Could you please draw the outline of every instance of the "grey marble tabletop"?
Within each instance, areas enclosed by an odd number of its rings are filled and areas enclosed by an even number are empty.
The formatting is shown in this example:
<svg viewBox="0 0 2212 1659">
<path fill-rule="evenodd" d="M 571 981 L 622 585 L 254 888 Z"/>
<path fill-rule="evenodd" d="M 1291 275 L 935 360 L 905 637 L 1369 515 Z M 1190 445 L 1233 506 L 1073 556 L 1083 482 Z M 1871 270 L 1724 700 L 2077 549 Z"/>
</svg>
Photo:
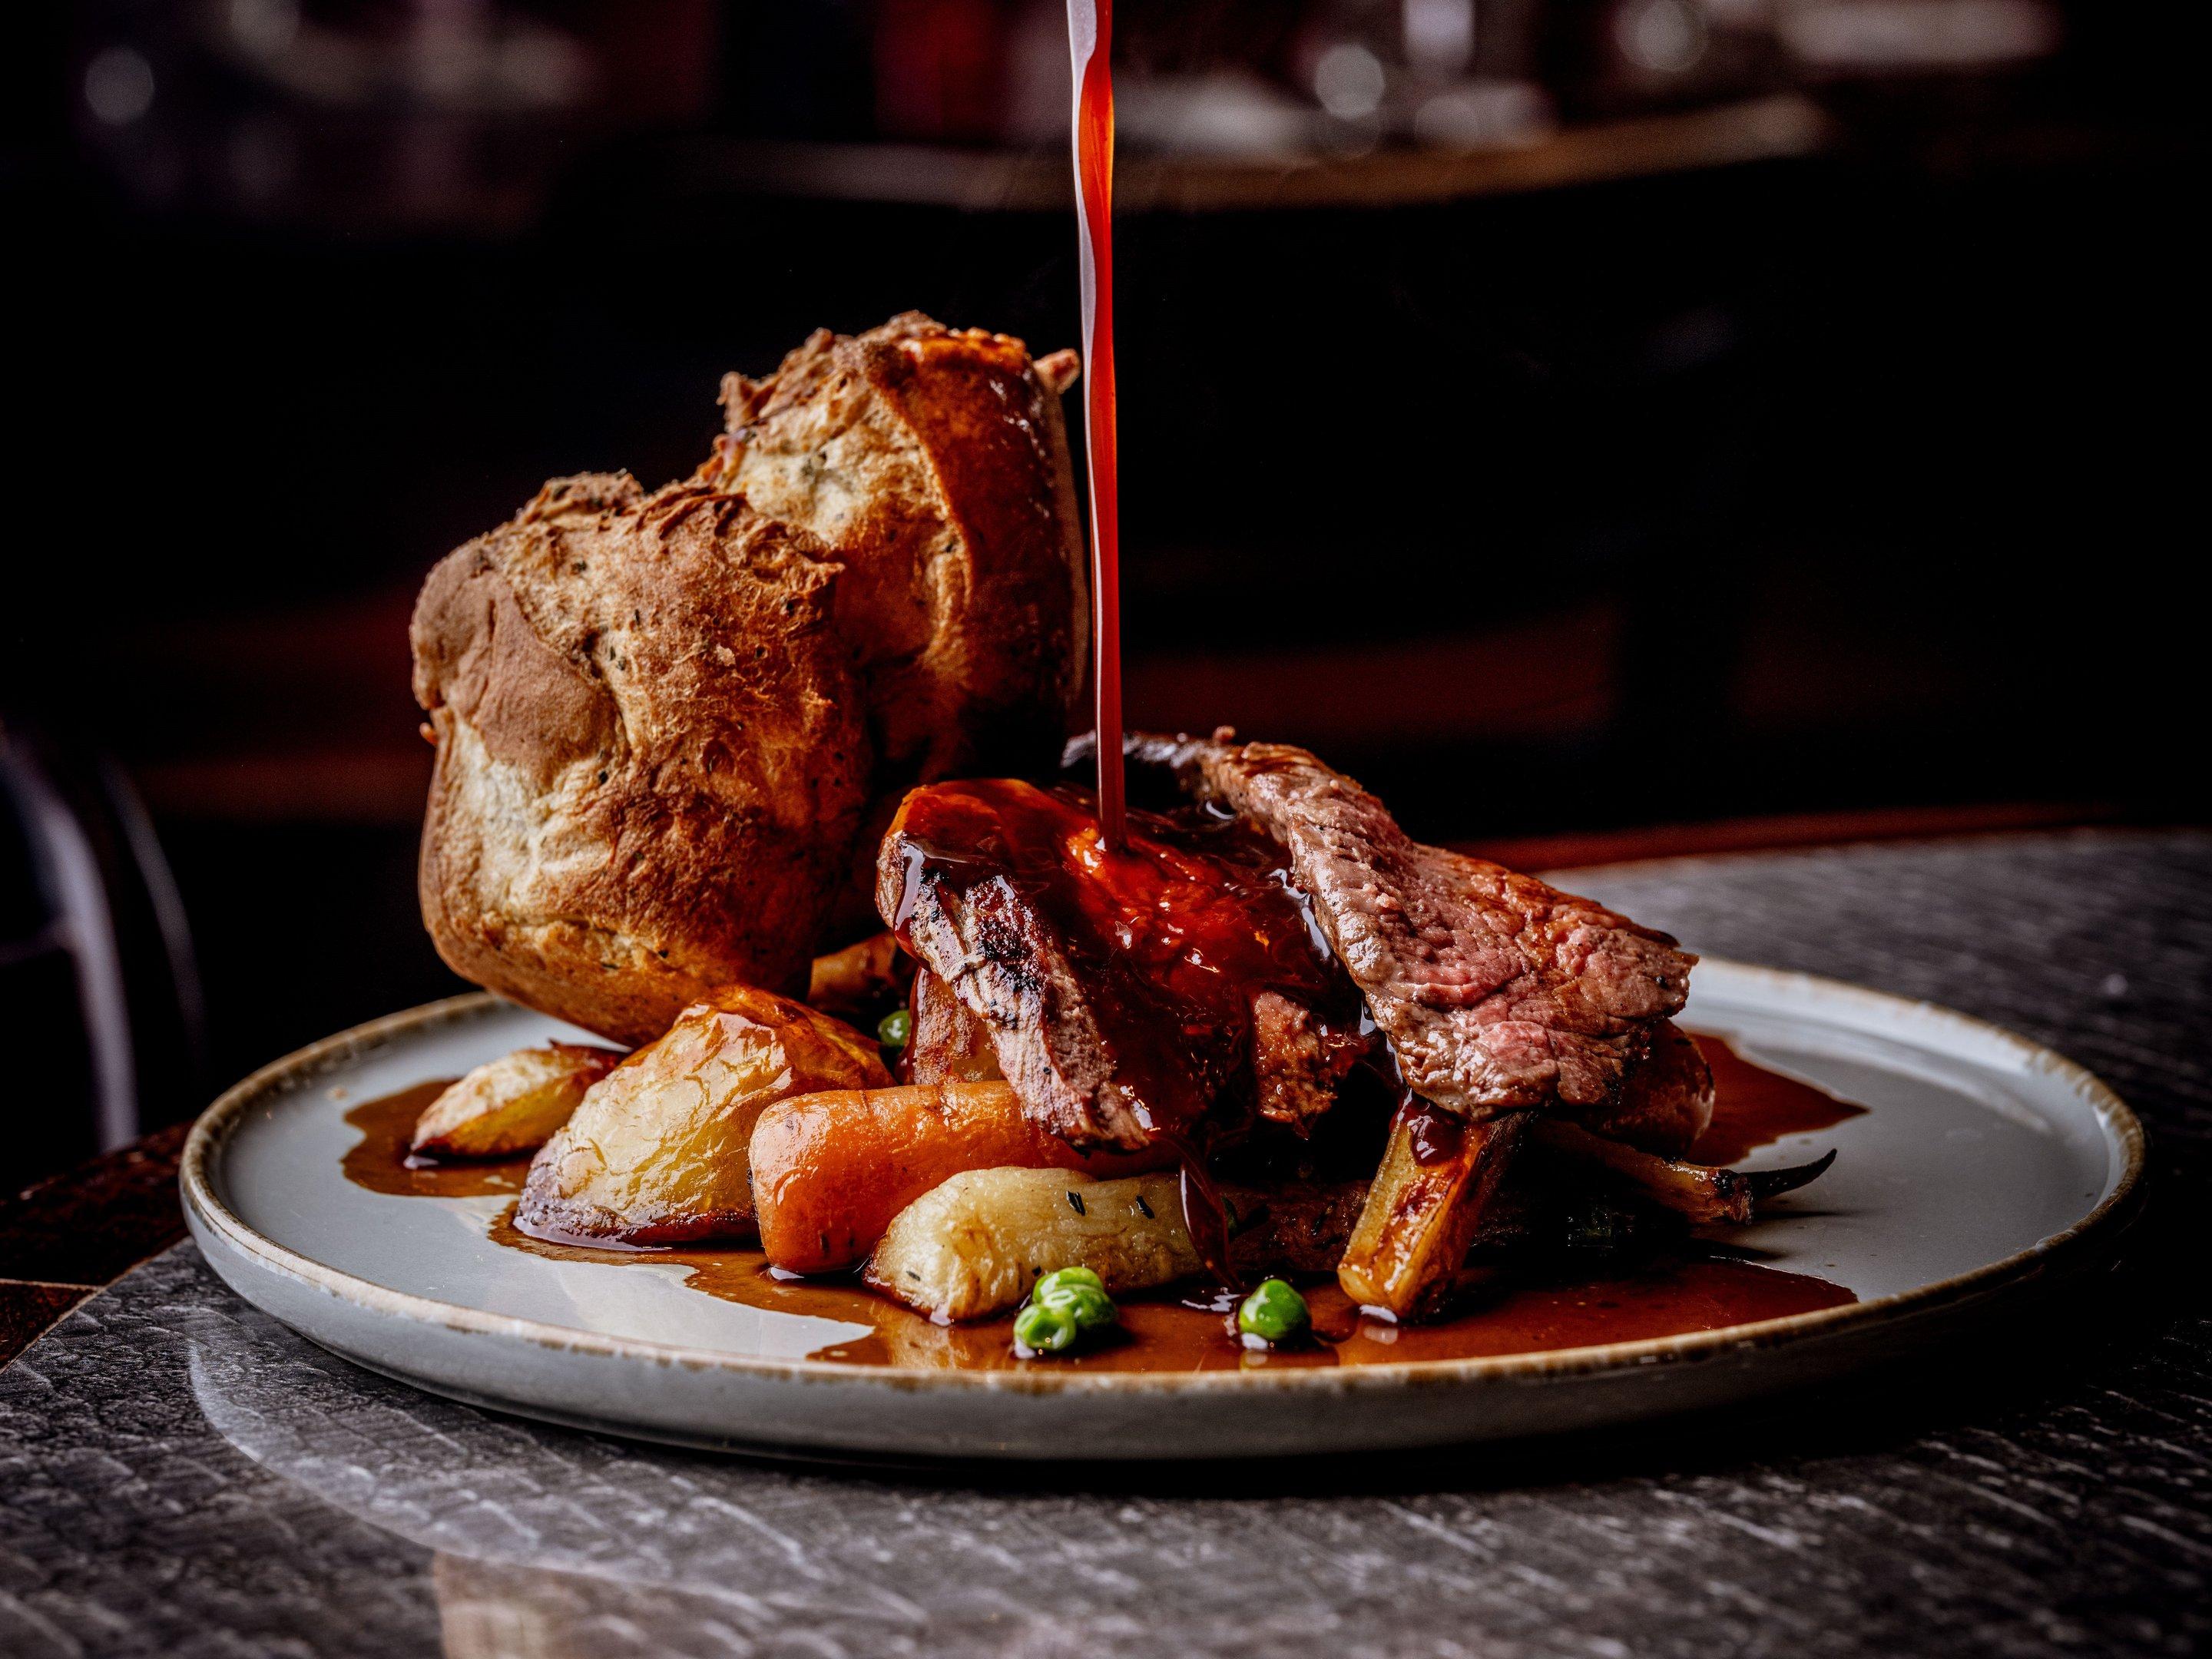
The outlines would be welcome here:
<svg viewBox="0 0 2212 1659">
<path fill-rule="evenodd" d="M 775 1467 L 629 1445 L 483 1413 L 380 1380 L 305 1344 L 227 1293 L 181 1246 L 92 1299 L 0 1374 L 0 1652 L 12 1659 L 88 1655 L 811 1656 L 1128 1654 L 1276 1656 L 2189 1655 L 2212 1647 L 2212 1297 L 2197 1222 L 2212 1200 L 2212 836 L 2175 832 L 2014 837 L 1625 866 L 1580 873 L 1577 884 L 1714 953 L 1833 975 L 1950 1004 L 2051 1044 L 2101 1073 L 2136 1105 L 2154 1133 L 2154 1200 L 2114 1266 L 2005 1331 L 1879 1378 L 1723 1420 L 1690 1419 L 1608 1439 L 1414 1462 L 1215 1472 L 1041 1470 L 1014 1483 Z"/>
</svg>

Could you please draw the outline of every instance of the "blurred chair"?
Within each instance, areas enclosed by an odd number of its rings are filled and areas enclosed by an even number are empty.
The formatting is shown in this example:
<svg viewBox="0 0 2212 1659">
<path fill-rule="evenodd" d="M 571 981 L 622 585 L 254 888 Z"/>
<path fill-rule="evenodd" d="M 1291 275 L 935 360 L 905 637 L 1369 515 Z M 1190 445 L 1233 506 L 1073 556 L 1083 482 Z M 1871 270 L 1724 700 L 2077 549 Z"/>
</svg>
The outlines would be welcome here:
<svg viewBox="0 0 2212 1659">
<path fill-rule="evenodd" d="M 188 926 L 168 866 L 143 807 L 121 770 L 104 757 L 80 755 L 9 726 L 0 734 L 0 1000 L 16 1109 L 0 1120 L 0 1192 L 11 1192 L 97 1152 L 111 1150 L 188 1114 L 198 1104 L 204 1079 L 204 1030 L 198 978 Z"/>
</svg>

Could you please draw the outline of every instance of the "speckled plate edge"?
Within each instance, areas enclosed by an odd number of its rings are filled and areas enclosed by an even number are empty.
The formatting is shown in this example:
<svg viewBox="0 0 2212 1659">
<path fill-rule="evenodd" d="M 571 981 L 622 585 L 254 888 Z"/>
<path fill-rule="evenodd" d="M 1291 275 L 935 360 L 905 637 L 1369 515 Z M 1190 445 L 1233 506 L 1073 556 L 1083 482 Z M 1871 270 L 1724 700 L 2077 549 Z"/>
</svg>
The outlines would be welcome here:
<svg viewBox="0 0 2212 1659">
<path fill-rule="evenodd" d="M 1865 1334 L 2035 1279 L 2114 1231 L 2133 1213 L 2144 1172 L 2147 1136 L 2138 1119 L 2106 1084 L 2082 1067 L 2009 1031 L 1947 1009 L 1826 979 L 1705 957 L 1700 981 L 1729 981 L 1729 1001 L 1763 987 L 1769 1009 L 1799 997 L 1857 1007 L 1892 1025 L 1940 1027 L 1959 1045 L 2046 1075 L 2087 1106 L 2122 1161 L 2119 1179 L 2081 1220 L 2027 1249 L 1939 1282 L 1842 1306 L 1689 1334 L 1526 1354 L 1321 1369 L 1196 1372 L 970 1371 L 857 1365 L 833 1361 L 769 1359 L 582 1331 L 398 1291 L 313 1261 L 259 1234 L 233 1212 L 216 1190 L 216 1156 L 247 1112 L 276 1093 L 424 1029 L 467 1021 L 500 1006 L 486 993 L 465 994 L 394 1013 L 325 1038 L 267 1065 L 225 1092 L 196 1121 L 183 1152 L 179 1179 L 190 1228 L 220 1275 L 248 1299 L 325 1346 L 392 1376 L 453 1395 L 554 1420 L 694 1444 L 839 1454 L 1046 1456 L 1023 1435 L 960 1437 L 915 1449 L 902 1433 L 824 1433 L 816 1414 L 712 1425 L 669 1422 L 625 1412 L 618 1397 L 587 1411 L 394 1363 L 306 1316 L 296 1297 L 261 1294 L 285 1283 L 378 1317 L 562 1356 L 579 1356 L 778 1385 L 778 1390 L 860 1389 L 884 1408 L 915 1395 L 1110 1401 L 1297 1396 L 1317 1403 L 1377 1391 L 1419 1395 L 1431 1390 L 1657 1375 L 1711 1361 L 1769 1355 L 1825 1339 Z M 1346 1436 L 1338 1449 L 1422 1444 L 1490 1437 L 1482 1424 L 1459 1431 Z M 1135 1445 L 1115 1455 L 1250 1455 L 1282 1447 L 1245 1443 L 1232 1431 L 1226 1440 L 1169 1449 Z M 1763 1384 L 1721 1390 L 1728 1399 L 1769 1390 Z M 1642 1413 L 1613 1409 L 1595 1415 L 1607 1421 Z M 259 1286 L 240 1267 L 269 1276 Z"/>
</svg>

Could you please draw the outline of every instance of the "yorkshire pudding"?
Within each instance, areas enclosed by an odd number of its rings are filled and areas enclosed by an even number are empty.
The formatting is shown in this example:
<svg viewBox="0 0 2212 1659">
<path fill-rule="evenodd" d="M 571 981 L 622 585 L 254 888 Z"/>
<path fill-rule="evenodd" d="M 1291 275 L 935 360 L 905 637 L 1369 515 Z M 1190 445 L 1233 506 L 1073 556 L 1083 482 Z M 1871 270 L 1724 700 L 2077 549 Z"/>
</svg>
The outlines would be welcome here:
<svg viewBox="0 0 2212 1659">
<path fill-rule="evenodd" d="M 428 930 L 450 966 L 486 988 L 628 1043 L 647 1041 L 715 986 L 797 988 L 834 915 L 864 915 L 872 836 L 908 786 L 970 770 L 1048 770 L 1084 679 L 1085 581 L 1059 398 L 1077 372 L 1073 353 L 1033 362 L 1021 341 L 908 314 L 857 337 L 817 332 L 766 380 L 725 380 L 728 428 L 697 475 L 650 493 L 622 472 L 554 480 L 510 522 L 449 554 L 426 580 L 413 619 L 414 685 L 438 752 L 422 844 L 419 886 Z"/>
</svg>

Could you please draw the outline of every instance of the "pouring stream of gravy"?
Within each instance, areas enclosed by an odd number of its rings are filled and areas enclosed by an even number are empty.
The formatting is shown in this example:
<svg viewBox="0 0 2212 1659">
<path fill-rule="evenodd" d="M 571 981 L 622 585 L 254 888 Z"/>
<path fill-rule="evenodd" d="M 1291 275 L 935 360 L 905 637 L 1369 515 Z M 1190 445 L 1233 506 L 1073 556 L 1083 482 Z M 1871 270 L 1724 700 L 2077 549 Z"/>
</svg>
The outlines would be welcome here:
<svg viewBox="0 0 2212 1659">
<path fill-rule="evenodd" d="M 1125 841 L 1118 554 L 1118 492 L 1112 225 L 1115 112 L 1110 64 L 1112 0 L 1069 0 L 1070 39 L 1076 89 L 1073 131 L 1083 311 L 1082 336 L 1086 394 L 1086 456 L 1092 566 L 1093 641 L 1098 806 L 1102 836 L 1107 848 L 1119 851 Z"/>
</svg>

